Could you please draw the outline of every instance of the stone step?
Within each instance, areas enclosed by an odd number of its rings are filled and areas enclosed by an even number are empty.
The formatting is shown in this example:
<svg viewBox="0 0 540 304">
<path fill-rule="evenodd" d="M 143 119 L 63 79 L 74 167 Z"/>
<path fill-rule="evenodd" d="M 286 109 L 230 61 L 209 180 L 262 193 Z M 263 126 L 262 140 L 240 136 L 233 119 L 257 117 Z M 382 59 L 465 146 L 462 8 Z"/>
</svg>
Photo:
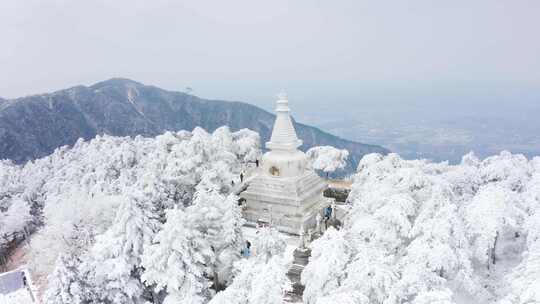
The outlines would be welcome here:
<svg viewBox="0 0 540 304">
<path fill-rule="evenodd" d="M 304 290 L 304 286 L 298 283 L 293 283 L 292 287 L 292 291 L 286 293 L 284 299 L 286 303 L 302 303 L 302 295 Z"/>
<path fill-rule="evenodd" d="M 294 256 L 293 265 L 299 265 L 303 266 L 307 265 L 309 258 L 311 255 L 311 250 L 309 249 L 301 249 L 297 248 L 294 252 Z"/>
<path fill-rule="evenodd" d="M 299 303 L 302 301 L 302 297 L 304 289 L 304 287 L 301 283 L 301 274 L 305 266 L 308 262 L 309 258 L 311 254 L 311 250 L 307 249 L 296 248 L 293 254 L 294 259 L 292 264 L 289 269 L 287 275 L 291 281 L 293 287 L 292 291 L 287 293 L 286 298 L 286 302 L 291 303 Z"/>
</svg>

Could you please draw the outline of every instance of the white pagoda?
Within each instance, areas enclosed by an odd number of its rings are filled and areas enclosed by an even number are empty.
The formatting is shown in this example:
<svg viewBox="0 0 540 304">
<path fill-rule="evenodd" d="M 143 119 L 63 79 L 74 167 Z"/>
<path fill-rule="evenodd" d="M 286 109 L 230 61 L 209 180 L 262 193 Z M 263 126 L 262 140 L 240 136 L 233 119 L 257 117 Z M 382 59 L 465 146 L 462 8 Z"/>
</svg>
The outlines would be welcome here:
<svg viewBox="0 0 540 304">
<path fill-rule="evenodd" d="M 303 144 L 297 136 L 290 117 L 287 97 L 283 93 L 277 102 L 276 117 L 270 141 L 265 144 L 270 151 L 263 155 L 261 165 L 256 174 L 251 180 L 246 190 L 239 195 L 246 200 L 246 207 L 244 211 L 244 216 L 248 223 L 267 222 L 283 232 L 294 234 L 299 234 L 301 229 L 308 229 L 316 226 L 316 215 L 321 209 L 325 201 L 323 192 L 327 185 L 308 165 L 307 156 L 297 148 Z"/>
</svg>

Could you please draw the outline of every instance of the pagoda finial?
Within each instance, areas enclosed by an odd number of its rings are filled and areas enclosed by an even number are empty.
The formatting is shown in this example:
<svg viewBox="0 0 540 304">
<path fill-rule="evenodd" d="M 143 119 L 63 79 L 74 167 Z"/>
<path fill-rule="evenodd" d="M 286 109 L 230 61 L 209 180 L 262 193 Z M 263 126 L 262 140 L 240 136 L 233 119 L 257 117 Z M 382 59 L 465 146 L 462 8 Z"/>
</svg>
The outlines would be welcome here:
<svg viewBox="0 0 540 304">
<path fill-rule="evenodd" d="M 290 117 L 287 95 L 284 93 L 279 93 L 276 105 L 276 117 L 270 141 L 265 145 L 271 150 L 280 150 L 293 151 L 297 149 L 302 143 L 297 137 L 293 124 Z"/>
</svg>

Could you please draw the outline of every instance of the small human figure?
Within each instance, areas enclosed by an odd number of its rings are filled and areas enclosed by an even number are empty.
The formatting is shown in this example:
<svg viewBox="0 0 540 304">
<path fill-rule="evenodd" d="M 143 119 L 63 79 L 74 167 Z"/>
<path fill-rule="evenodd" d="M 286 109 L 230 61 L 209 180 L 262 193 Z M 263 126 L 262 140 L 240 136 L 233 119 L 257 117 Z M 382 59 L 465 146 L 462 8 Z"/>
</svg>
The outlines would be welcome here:
<svg viewBox="0 0 540 304">
<path fill-rule="evenodd" d="M 332 208 L 330 205 L 325 208 L 324 213 L 325 229 L 328 229 L 328 221 L 330 220 L 332 213 Z"/>
<path fill-rule="evenodd" d="M 242 249 L 241 253 L 243 257 L 248 258 L 249 258 L 251 254 L 250 250 L 251 244 L 250 242 L 246 240 L 245 248 Z"/>
<path fill-rule="evenodd" d="M 257 158 L 255 162 L 256 163 L 256 167 L 259 167 L 259 161 Z"/>
<path fill-rule="evenodd" d="M 26 288 L 27 284 L 27 279 L 25 274 L 23 272 L 22 283 L 23 281 L 23 286 L 25 286 Z"/>
<path fill-rule="evenodd" d="M 232 187 L 233 186 L 235 185 L 234 180 L 231 181 L 231 182 Z"/>
<path fill-rule="evenodd" d="M 243 172 L 241 172 L 240 175 L 240 181 L 243 182 L 244 176 Z"/>
</svg>

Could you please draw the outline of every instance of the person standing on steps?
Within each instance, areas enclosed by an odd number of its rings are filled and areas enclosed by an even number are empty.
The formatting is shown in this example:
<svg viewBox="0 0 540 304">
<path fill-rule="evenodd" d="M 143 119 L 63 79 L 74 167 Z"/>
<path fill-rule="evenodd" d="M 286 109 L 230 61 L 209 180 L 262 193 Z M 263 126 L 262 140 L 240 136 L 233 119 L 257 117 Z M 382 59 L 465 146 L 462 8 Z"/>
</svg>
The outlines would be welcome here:
<svg viewBox="0 0 540 304">
<path fill-rule="evenodd" d="M 328 229 L 328 221 L 330 220 L 332 213 L 332 208 L 329 204 L 324 210 L 324 215 L 325 229 Z"/>
<path fill-rule="evenodd" d="M 256 163 L 256 167 L 259 167 L 259 161 L 257 158 L 255 162 Z"/>
<path fill-rule="evenodd" d="M 249 258 L 251 254 L 250 247 L 251 247 L 251 243 L 250 242 L 246 240 L 245 249 L 244 247 L 241 251 L 242 256 L 246 258 Z"/>
<path fill-rule="evenodd" d="M 240 181 L 242 184 L 244 177 L 244 175 L 242 171 L 240 174 Z"/>
</svg>

